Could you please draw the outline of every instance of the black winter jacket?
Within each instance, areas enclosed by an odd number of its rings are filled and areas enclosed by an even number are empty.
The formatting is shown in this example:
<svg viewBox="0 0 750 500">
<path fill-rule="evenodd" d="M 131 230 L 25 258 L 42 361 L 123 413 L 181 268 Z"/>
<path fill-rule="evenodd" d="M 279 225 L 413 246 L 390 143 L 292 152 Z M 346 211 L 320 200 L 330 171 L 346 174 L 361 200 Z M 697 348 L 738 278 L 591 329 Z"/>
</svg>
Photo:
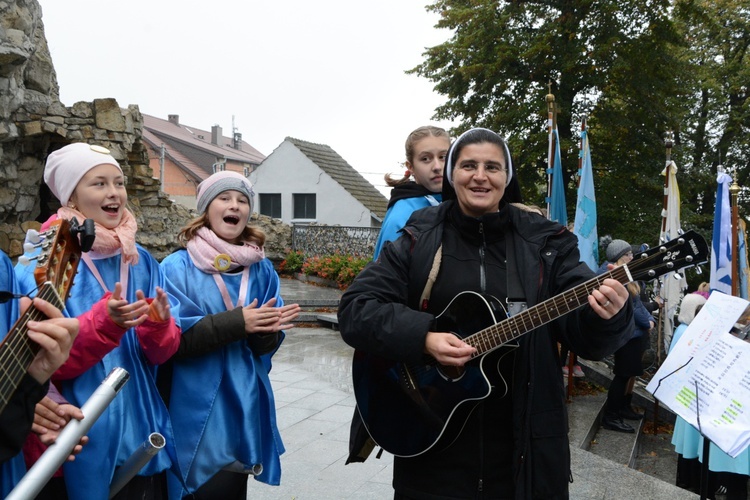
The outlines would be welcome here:
<svg viewBox="0 0 750 500">
<path fill-rule="evenodd" d="M 339 324 L 342 338 L 356 349 L 408 363 L 422 361 L 426 334 L 447 298 L 468 288 L 480 292 L 493 292 L 501 301 L 506 287 L 505 250 L 507 229 L 512 229 L 515 259 L 527 304 L 531 306 L 563 292 L 595 276 L 579 259 L 576 237 L 560 225 L 508 204 L 499 212 L 475 220 L 461 215 L 454 201 L 416 211 L 403 230 L 406 234 L 382 250 L 379 260 L 368 265 L 344 294 L 339 309 Z M 567 498 L 570 473 L 570 458 L 567 435 L 567 412 L 556 341 L 562 342 L 584 359 L 599 359 L 617 350 L 630 336 L 633 322 L 630 301 L 612 320 L 604 321 L 586 305 L 522 337 L 515 352 L 510 383 L 512 404 L 506 436 L 494 441 L 488 437 L 497 435 L 495 416 L 504 403 L 491 394 L 473 415 L 460 436 L 461 446 L 412 458 L 397 458 L 394 467 L 394 489 L 412 498 L 496 498 L 509 490 L 492 482 L 510 480 L 514 498 Z M 419 311 L 419 301 L 437 249 L 442 242 L 446 252 L 437 282 L 427 312 Z M 511 470 L 499 475 L 493 460 L 493 447 L 505 439 L 512 448 Z M 357 442 L 358 424 L 355 413 L 350 460 L 355 461 L 361 442 Z"/>
</svg>

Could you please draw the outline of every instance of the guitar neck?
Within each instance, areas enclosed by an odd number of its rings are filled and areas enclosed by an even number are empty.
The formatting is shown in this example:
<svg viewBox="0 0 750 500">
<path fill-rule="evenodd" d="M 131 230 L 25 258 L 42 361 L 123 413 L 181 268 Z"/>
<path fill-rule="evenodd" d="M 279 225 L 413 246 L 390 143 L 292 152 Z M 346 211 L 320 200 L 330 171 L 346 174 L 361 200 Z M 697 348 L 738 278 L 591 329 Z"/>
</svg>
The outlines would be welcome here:
<svg viewBox="0 0 750 500">
<path fill-rule="evenodd" d="M 29 321 L 41 321 L 48 318 L 31 304 L 9 331 L 0 345 L 0 414 L 4 410 L 39 350 L 39 346 L 27 336 Z M 39 289 L 37 296 L 62 310 L 64 305 L 59 295 L 50 282 L 45 282 Z"/>
<path fill-rule="evenodd" d="M 626 264 L 591 279 L 577 286 L 527 309 L 503 321 L 468 336 L 463 339 L 466 343 L 476 348 L 476 351 L 472 357 L 477 357 L 516 339 L 533 330 L 583 306 L 588 304 L 588 296 L 595 290 L 601 287 L 604 280 L 613 278 L 623 284 L 630 283 L 633 279 Z"/>
</svg>

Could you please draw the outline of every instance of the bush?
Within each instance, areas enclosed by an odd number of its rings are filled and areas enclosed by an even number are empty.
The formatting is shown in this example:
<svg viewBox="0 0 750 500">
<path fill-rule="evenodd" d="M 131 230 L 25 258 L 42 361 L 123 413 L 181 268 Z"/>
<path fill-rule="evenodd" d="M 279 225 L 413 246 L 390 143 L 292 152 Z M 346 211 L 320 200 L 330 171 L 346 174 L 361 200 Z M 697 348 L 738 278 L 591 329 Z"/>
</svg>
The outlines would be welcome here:
<svg viewBox="0 0 750 500">
<path fill-rule="evenodd" d="M 293 275 L 301 271 L 305 258 L 304 252 L 299 251 L 289 251 L 286 255 L 284 260 L 279 264 L 279 273 L 283 275 Z"/>
<path fill-rule="evenodd" d="M 280 273 L 285 274 L 293 274 L 301 272 L 308 276 L 313 276 L 334 281 L 337 283 L 340 289 L 346 289 L 353 280 L 370 260 L 369 258 L 359 258 L 337 254 L 322 256 L 306 257 L 300 252 L 289 252 L 284 261 L 280 264 L 279 269 Z"/>
</svg>

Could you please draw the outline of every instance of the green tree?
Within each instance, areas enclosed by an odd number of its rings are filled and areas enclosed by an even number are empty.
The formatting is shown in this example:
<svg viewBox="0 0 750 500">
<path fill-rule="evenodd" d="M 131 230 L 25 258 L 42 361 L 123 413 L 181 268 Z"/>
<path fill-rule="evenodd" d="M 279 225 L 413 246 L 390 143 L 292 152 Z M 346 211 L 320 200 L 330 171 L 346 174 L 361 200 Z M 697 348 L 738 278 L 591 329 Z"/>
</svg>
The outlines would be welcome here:
<svg viewBox="0 0 750 500">
<path fill-rule="evenodd" d="M 639 242 L 655 242 L 660 226 L 665 149 L 661 138 L 665 130 L 675 130 L 677 140 L 671 154 L 680 169 L 678 176 L 683 201 L 682 218 L 686 227 L 697 227 L 709 236 L 715 192 L 715 167 L 720 155 L 724 164 L 738 169 L 738 181 L 747 181 L 748 135 L 748 67 L 746 55 L 749 40 L 747 1 L 734 0 L 599 0 L 494 0 L 437 0 L 426 8 L 441 15 L 436 27 L 452 31 L 446 43 L 427 49 L 424 61 L 410 71 L 435 82 L 435 89 L 447 99 L 436 111 L 436 118 L 460 121 L 455 134 L 471 126 L 485 126 L 508 136 L 528 203 L 544 204 L 547 147 L 545 98 L 549 84 L 556 97 L 570 220 L 574 214 L 577 132 L 582 115 L 588 115 L 597 193 L 599 233 Z"/>
</svg>

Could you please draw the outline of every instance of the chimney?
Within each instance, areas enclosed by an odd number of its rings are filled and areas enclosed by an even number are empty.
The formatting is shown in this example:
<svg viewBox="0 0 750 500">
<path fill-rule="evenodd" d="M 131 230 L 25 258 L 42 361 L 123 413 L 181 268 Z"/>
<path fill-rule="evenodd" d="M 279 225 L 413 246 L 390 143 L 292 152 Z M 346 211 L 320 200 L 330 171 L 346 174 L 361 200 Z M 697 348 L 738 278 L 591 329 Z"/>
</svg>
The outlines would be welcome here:
<svg viewBox="0 0 750 500">
<path fill-rule="evenodd" d="M 169 114 L 168 117 L 168 121 L 173 124 L 179 126 L 179 115 L 177 114 Z"/>
<path fill-rule="evenodd" d="M 242 134 L 236 131 L 233 135 L 233 145 L 234 149 L 241 150 L 242 142 Z"/>
<path fill-rule="evenodd" d="M 218 125 L 213 125 L 211 131 L 211 143 L 218 146 L 222 146 L 222 145 L 221 141 L 223 136 L 222 133 L 222 128 Z"/>
</svg>

